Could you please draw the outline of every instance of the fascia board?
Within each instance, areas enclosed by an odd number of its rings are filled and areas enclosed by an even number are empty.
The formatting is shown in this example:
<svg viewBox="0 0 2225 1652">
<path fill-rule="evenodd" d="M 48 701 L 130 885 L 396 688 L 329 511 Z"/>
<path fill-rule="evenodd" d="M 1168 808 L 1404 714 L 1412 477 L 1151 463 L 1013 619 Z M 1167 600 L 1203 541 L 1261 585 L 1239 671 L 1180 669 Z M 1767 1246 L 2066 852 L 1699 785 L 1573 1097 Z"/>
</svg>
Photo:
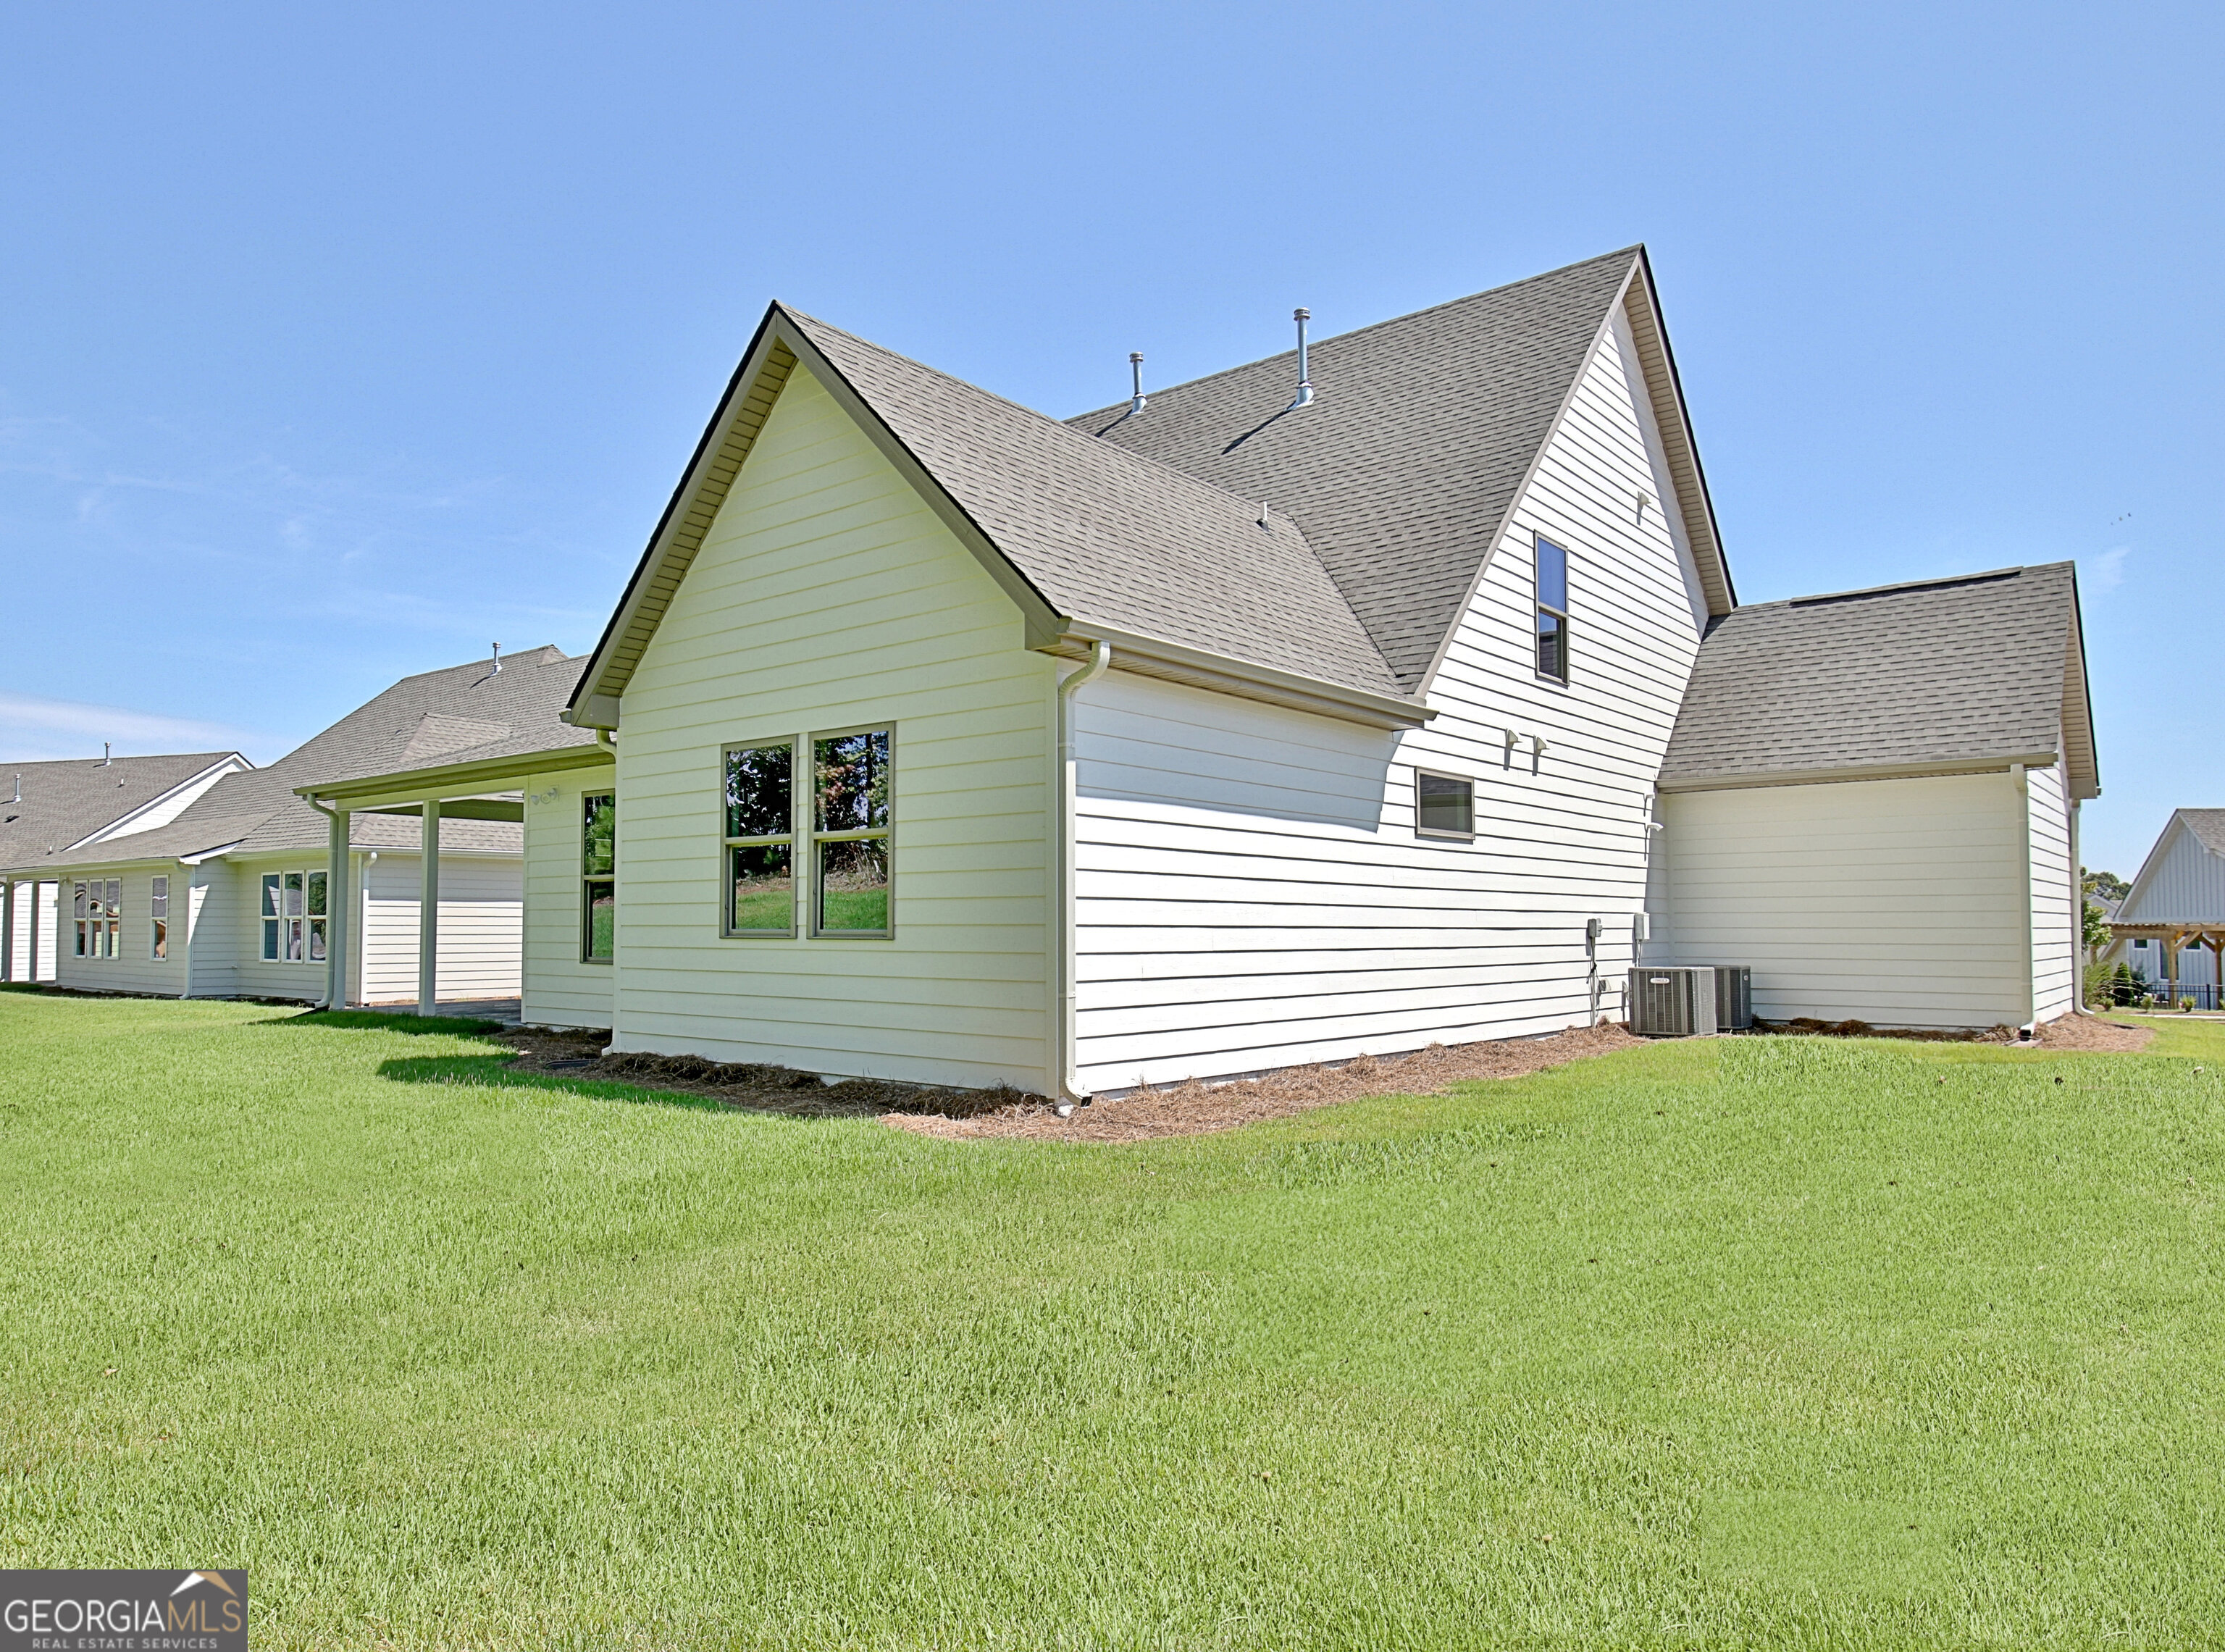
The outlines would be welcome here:
<svg viewBox="0 0 2225 1652">
<path fill-rule="evenodd" d="M 1708 585 L 1710 573 L 1720 581 L 1720 592 L 1709 591 L 1711 611 L 1719 617 L 1739 605 L 1685 398 L 1645 248 L 1639 248 L 1636 275 L 1619 300 L 1629 313 L 1633 298 L 1644 298 L 1643 311 L 1631 315 L 1634 334 L 1641 319 L 1659 349 L 1669 405 L 1664 410 L 1659 391 L 1655 392 L 1654 418 L 1663 432 L 1664 450 L 1673 434 L 1683 453 L 1669 452 L 1672 474 L 1680 458 L 1689 465 L 1699 508 L 1696 525 L 1689 503 L 1679 497 L 1679 507 L 1685 517 L 1687 536 L 1698 549 L 1703 543 L 1707 556 L 1700 560 L 1702 584 Z M 1654 375 L 1644 374 L 1651 388 Z M 1696 526 L 1704 529 L 1704 535 L 1693 532 Z M 1722 604 L 1717 611 L 1714 604 L 1719 596 Z M 1648 340 L 1639 338 L 1641 351 Z M 1673 415 L 1673 423 L 1663 415 Z"/>
<path fill-rule="evenodd" d="M 710 460 L 722 447 L 734 414 L 745 394 L 763 377 L 777 342 L 772 327 L 780 308 L 770 304 L 696 446 L 609 621 L 592 653 L 567 706 L 566 720 L 585 726 L 599 726 L 582 712 L 583 703 L 604 692 L 601 680 L 609 666 L 614 644 L 630 631 L 646 599 L 650 576 L 662 561 L 686 507 L 700 491 Z"/>
<path fill-rule="evenodd" d="M 2071 604 L 2065 664 L 2065 697 L 2077 713 L 2081 739 L 2074 745 L 2071 728 L 2066 726 L 2062 737 L 2074 761 L 2065 768 L 2073 797 L 2082 801 L 2101 795 L 2097 741 L 2095 734 L 2090 693 L 2090 678 L 2083 644 L 2082 609 L 2075 565 L 2070 568 Z"/>
<path fill-rule="evenodd" d="M 1787 786 L 2006 772 L 2018 765 L 2032 769 L 2052 767 L 2059 761 L 2057 752 L 2049 750 L 1949 761 L 1941 760 L 1897 764 L 1757 772 L 1727 772 L 1657 781 L 1657 790 L 1665 793 L 1759 788 Z"/>
<path fill-rule="evenodd" d="M 462 764 L 423 769 L 295 788 L 295 794 L 310 801 L 343 805 L 351 811 L 374 809 L 385 805 L 471 797 L 520 784 L 531 775 L 612 765 L 617 761 L 614 750 L 599 744 L 575 746 Z"/>
<path fill-rule="evenodd" d="M 1114 649 L 1112 668 L 1379 728 L 1421 727 L 1438 714 L 1436 709 L 1420 702 L 1351 687 L 1086 621 L 1075 621 L 1072 631 L 1043 650 L 1066 658 L 1087 658 L 1095 640 L 1108 642 Z"/>
<path fill-rule="evenodd" d="M 2149 851 L 2118 908 L 2117 917 L 2123 918 L 2137 910 L 2145 896 L 2154 872 L 2160 865 L 2175 833 L 2189 831 L 2175 809 L 2162 832 Z"/>
</svg>

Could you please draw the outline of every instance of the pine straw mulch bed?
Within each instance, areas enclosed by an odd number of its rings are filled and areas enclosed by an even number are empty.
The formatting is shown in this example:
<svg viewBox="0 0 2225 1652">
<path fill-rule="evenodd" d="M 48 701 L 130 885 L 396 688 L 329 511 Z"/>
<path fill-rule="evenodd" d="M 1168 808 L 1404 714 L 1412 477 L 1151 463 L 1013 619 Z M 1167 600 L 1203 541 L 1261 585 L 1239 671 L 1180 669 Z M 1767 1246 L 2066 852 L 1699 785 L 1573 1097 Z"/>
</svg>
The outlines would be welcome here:
<svg viewBox="0 0 2225 1652">
<path fill-rule="evenodd" d="M 972 1091 L 862 1079 L 827 1085 L 815 1074 L 778 1066 L 719 1063 L 696 1057 L 600 1054 L 609 1034 L 520 1029 L 497 1035 L 519 1054 L 513 1071 L 703 1096 L 737 1108 L 816 1118 L 878 1118 L 890 1126 L 946 1139 L 1015 1138 L 1083 1142 L 1128 1142 L 1221 1130 L 1368 1096 L 1434 1093 L 1460 1081 L 1512 1078 L 1646 1043 L 1616 1023 L 1544 1036 L 1429 1048 L 1413 1054 L 1290 1069 L 1249 1079 L 1211 1084 L 1198 1080 L 1100 1100 L 1062 1118 L 1046 1098 L 1008 1088 Z M 2152 1040 L 2153 1032 L 2076 1015 L 2042 1027 L 2028 1048 L 2135 1054 Z M 1899 1034 L 1855 1022 L 1758 1026 L 1759 1035 L 1891 1036 L 2016 1044 L 2011 1028 L 1975 1035 Z"/>
<path fill-rule="evenodd" d="M 1039 1097 L 965 1118 L 889 1115 L 884 1123 L 946 1139 L 1014 1137 L 1070 1142 L 1125 1142 L 1222 1130 L 1366 1096 L 1431 1093 L 1462 1080 L 1512 1078 L 1643 1043 L 1620 1026 L 1604 1025 L 1539 1037 L 1428 1048 L 1408 1056 L 1362 1057 L 1340 1065 L 1292 1068 L 1254 1079 L 1214 1084 L 1197 1081 L 1098 1100 L 1063 1118 Z"/>
</svg>

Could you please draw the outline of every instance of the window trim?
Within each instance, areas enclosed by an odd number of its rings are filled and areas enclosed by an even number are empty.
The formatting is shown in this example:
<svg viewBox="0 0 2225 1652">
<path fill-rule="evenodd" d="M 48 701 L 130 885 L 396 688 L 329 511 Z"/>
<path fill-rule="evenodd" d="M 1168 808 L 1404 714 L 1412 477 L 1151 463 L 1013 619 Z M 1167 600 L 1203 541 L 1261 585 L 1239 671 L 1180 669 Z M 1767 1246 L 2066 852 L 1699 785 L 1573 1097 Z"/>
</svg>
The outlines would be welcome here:
<svg viewBox="0 0 2225 1652">
<path fill-rule="evenodd" d="M 1568 587 L 1575 558 L 1566 547 L 1539 532 L 1533 535 L 1532 552 L 1533 626 L 1531 655 L 1532 671 L 1537 680 L 1567 687 L 1571 680 L 1569 594 Z M 1544 670 L 1538 661 L 1536 618 L 1549 614 L 1558 621 L 1560 671 L 1556 674 Z M 1548 547 L 1560 554 L 1563 564 L 1563 606 L 1556 609 L 1544 603 L 1540 566 L 1542 551 Z"/>
<path fill-rule="evenodd" d="M 608 967 L 615 963 L 615 951 L 617 823 L 613 820 L 612 837 L 612 867 L 606 875 L 590 875 L 586 866 L 586 814 L 588 804 L 598 798 L 609 800 L 615 816 L 618 794 L 615 786 L 583 790 L 579 794 L 581 840 L 579 876 L 581 900 L 579 946 L 580 963 Z M 595 956 L 592 952 L 593 905 L 590 889 L 598 883 L 609 883 L 612 890 L 612 953 L 606 956 Z"/>
<path fill-rule="evenodd" d="M 151 961 L 168 962 L 168 900 L 169 877 L 166 874 L 149 875 L 149 958 Z"/>
<path fill-rule="evenodd" d="M 76 959 L 113 961 L 121 958 L 123 879 L 91 877 L 70 879 Z M 111 884 L 117 890 L 116 899 L 110 900 L 106 893 Z"/>
<path fill-rule="evenodd" d="M 804 877 L 796 867 L 801 834 L 796 828 L 799 813 L 808 808 L 809 798 L 802 772 L 808 767 L 808 743 L 807 736 L 792 733 L 723 742 L 718 753 L 714 789 L 718 821 L 716 876 L 719 938 L 748 941 L 785 941 L 797 939 L 801 932 L 796 903 L 803 892 Z M 789 830 L 786 833 L 727 835 L 727 761 L 734 752 L 769 749 L 785 745 L 790 752 Z M 732 850 L 742 847 L 781 845 L 789 848 L 791 890 L 787 927 L 738 929 L 733 927 Z"/>
<path fill-rule="evenodd" d="M 1444 842 L 1473 843 L 1477 834 L 1474 828 L 1475 782 L 1473 776 L 1462 775 L 1417 765 L 1414 769 L 1413 827 L 1417 838 Z M 1421 782 L 1424 775 L 1432 778 L 1454 782 L 1464 787 L 1467 792 L 1469 826 L 1466 831 L 1449 831 L 1422 826 Z"/>
<path fill-rule="evenodd" d="M 328 963 L 331 879 L 328 868 L 307 864 L 256 873 L 260 948 L 254 962 L 321 967 Z M 313 911 L 313 880 L 323 880 L 325 910 Z M 289 926 L 300 925 L 300 956 L 289 956 Z M 264 910 L 264 901 L 274 887 L 271 880 L 276 880 L 275 912 Z M 299 897 L 299 911 L 288 910 L 288 895 Z M 293 877 L 301 880 L 298 889 L 288 889 L 286 880 Z M 326 956 L 316 956 L 321 944 Z"/>
<path fill-rule="evenodd" d="M 895 830 L 898 815 L 893 782 L 899 771 L 899 721 L 894 718 L 808 732 L 802 738 L 802 780 L 808 850 L 808 887 L 802 891 L 808 902 L 808 934 L 813 940 L 874 942 L 892 941 L 897 936 L 895 890 L 897 853 Z M 891 784 L 886 826 L 822 833 L 816 826 L 816 746 L 819 742 L 884 731 L 888 734 L 888 763 Z M 888 877 L 887 923 L 879 930 L 827 930 L 821 925 L 820 846 L 824 842 L 877 840 L 884 843 Z"/>
</svg>

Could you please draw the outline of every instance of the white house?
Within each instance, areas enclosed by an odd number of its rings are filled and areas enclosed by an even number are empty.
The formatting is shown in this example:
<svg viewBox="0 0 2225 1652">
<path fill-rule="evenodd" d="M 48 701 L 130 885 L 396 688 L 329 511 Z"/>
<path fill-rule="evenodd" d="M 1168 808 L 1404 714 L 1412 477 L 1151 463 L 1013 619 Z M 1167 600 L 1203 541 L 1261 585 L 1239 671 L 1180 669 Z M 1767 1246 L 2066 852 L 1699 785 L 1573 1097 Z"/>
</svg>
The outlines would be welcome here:
<svg viewBox="0 0 2225 1652">
<path fill-rule="evenodd" d="M 238 752 L 209 752 L 20 763 L 0 769 L 6 800 L 0 802 L 0 981 L 53 981 L 57 972 L 54 940 L 58 883 L 51 875 L 55 858 L 81 847 L 154 829 L 171 822 L 225 776 L 254 766 Z"/>
<path fill-rule="evenodd" d="M 353 767 L 414 764 L 532 731 L 532 737 L 591 743 L 593 737 L 555 722 L 580 667 L 552 648 L 406 678 L 268 768 L 250 769 L 242 760 L 175 809 L 148 811 L 12 874 L 50 878 L 57 896 L 40 927 L 56 984 L 81 990 L 324 1002 L 331 997 L 328 961 L 333 931 L 351 920 L 362 941 L 349 953 L 345 1001 L 376 1004 L 417 1003 L 421 997 L 421 904 L 426 886 L 421 820 L 366 813 L 352 818 L 338 864 L 329 815 L 304 802 L 293 789 L 307 778 Z M 515 997 L 521 980 L 522 804 L 516 798 L 485 797 L 452 808 L 439 826 L 435 896 L 428 910 L 437 914 L 436 997 L 466 1001 Z"/>
<path fill-rule="evenodd" d="M 2081 898 L 2076 874 L 2078 804 L 2099 792 L 2075 577 L 2067 562 L 1742 607 L 1714 625 L 1702 647 L 1660 775 L 1661 826 L 1651 882 L 1655 925 L 1648 960 L 1751 965 L 1756 1015 L 1766 1019 L 1860 1020 L 1886 1027 L 1954 1029 L 2048 1022 L 2076 1008 Z"/>
<path fill-rule="evenodd" d="M 2110 955 L 2127 958 L 2135 974 L 2159 987 L 2171 1001 L 2190 997 L 2204 1009 L 2218 1009 L 2219 962 L 2225 958 L 2225 809 L 2179 808 L 2173 813 L 2112 917 Z"/>
<path fill-rule="evenodd" d="M 1738 611 L 1644 252 L 1634 248 L 1287 353 L 1060 422 L 775 304 L 767 313 L 570 700 L 568 720 L 611 744 L 437 769 L 334 771 L 302 794 L 349 810 L 514 786 L 527 799 L 526 1020 L 611 1029 L 615 1048 L 1074 1095 L 1560 1029 L 1613 1014 L 1649 922 L 1656 954 L 1715 947 L 1696 895 L 1672 917 L 1653 839 L 1683 802 L 1656 803 L 1696 658 Z M 2025 1021 L 2058 1009 L 2038 892 L 2027 900 Z M 1909 1026 L 1937 1019 L 1936 995 L 1920 982 L 1896 1000 L 1850 993 L 1833 1015 Z M 1994 784 L 2017 801 L 2063 775 L 2019 728 Z M 1781 808 L 1792 787 L 1724 788 L 1716 813 Z M 2031 877 L 2031 838 L 2003 835 L 1991 850 L 2011 880 Z M 2059 680 L 2075 641 L 2057 631 L 2025 639 Z M 1808 958 L 1755 957 L 1757 991 Z M 2008 1001 L 1979 994 L 1965 1012 L 1990 1025 Z M 1841 944 L 1819 921 L 1811 956 Z"/>
</svg>

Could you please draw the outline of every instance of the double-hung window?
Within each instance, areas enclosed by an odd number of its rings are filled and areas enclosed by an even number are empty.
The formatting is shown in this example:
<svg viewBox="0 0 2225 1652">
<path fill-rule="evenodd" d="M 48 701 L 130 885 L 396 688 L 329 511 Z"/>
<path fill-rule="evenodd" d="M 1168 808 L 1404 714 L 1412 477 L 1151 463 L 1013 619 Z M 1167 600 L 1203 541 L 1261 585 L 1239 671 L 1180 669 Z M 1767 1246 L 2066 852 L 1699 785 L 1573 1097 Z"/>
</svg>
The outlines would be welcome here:
<svg viewBox="0 0 2225 1652">
<path fill-rule="evenodd" d="M 586 794 L 583 798 L 581 870 L 583 921 L 581 954 L 585 961 L 608 962 L 614 957 L 616 801 L 613 793 Z"/>
<path fill-rule="evenodd" d="M 167 959 L 168 879 L 166 875 L 155 875 L 151 879 L 150 899 L 150 958 L 160 961 Z"/>
<path fill-rule="evenodd" d="M 792 738 L 728 748 L 723 754 L 722 934 L 742 938 L 784 938 L 796 934 L 795 875 L 796 794 L 796 741 Z"/>
<path fill-rule="evenodd" d="M 321 869 L 267 873 L 261 876 L 262 956 L 265 960 L 294 963 L 321 963 L 326 960 L 328 939 L 327 874 Z"/>
<path fill-rule="evenodd" d="M 734 745 L 723 751 L 722 934 L 737 938 L 791 938 L 798 933 L 798 888 L 807 889 L 808 934 L 818 938 L 869 939 L 891 936 L 893 729 L 884 726 Z"/>
<path fill-rule="evenodd" d="M 813 737 L 814 934 L 824 937 L 884 938 L 892 934 L 891 794 L 893 731 L 884 726 Z"/>
<path fill-rule="evenodd" d="M 86 958 L 117 958 L 120 927 L 121 881 L 92 879 L 72 883 L 76 956 Z"/>
<path fill-rule="evenodd" d="M 1567 551 L 1540 536 L 1536 542 L 1536 669 L 1540 675 L 1566 684 L 1569 680 L 1569 561 Z"/>
</svg>

